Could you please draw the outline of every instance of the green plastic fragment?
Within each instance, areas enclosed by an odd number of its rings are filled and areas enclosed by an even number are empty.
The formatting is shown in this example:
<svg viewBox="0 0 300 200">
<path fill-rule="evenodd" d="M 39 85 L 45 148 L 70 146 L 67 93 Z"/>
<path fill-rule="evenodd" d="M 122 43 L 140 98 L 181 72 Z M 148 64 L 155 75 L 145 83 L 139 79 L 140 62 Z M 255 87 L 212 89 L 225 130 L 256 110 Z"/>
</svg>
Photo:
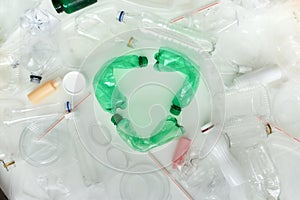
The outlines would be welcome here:
<svg viewBox="0 0 300 200">
<path fill-rule="evenodd" d="M 181 88 L 177 92 L 175 96 L 172 101 L 172 105 L 169 111 L 174 115 L 179 115 L 182 109 L 188 105 L 192 100 L 197 90 L 199 83 L 200 77 L 200 73 L 197 65 L 192 62 L 189 58 L 182 54 L 169 48 L 160 48 L 158 53 L 156 53 L 154 57 L 158 62 L 153 67 L 158 71 L 168 72 L 172 72 L 177 71 L 185 75 L 185 80 Z"/>
<path fill-rule="evenodd" d="M 176 118 L 169 116 L 164 120 L 160 122 L 160 123 L 154 130 L 150 137 L 145 138 L 139 137 L 128 119 L 124 118 L 120 114 L 115 114 L 110 120 L 116 125 L 117 131 L 121 138 L 133 149 L 141 152 L 145 152 L 151 149 L 165 144 L 170 141 L 183 135 L 185 131 L 183 127 L 178 124 Z"/>
<path fill-rule="evenodd" d="M 97 2 L 97 0 L 52 0 L 52 3 L 54 7 L 58 14 L 59 13 L 65 12 L 69 14 L 70 14 L 81 9 L 86 7 Z"/>
<path fill-rule="evenodd" d="M 127 105 L 126 97 L 119 91 L 114 74 L 114 69 L 129 69 L 134 68 L 145 67 L 148 65 L 148 61 L 146 57 L 142 56 L 132 55 L 125 56 L 121 56 L 113 59 L 105 63 L 97 73 L 94 78 L 93 82 L 93 86 L 96 98 L 99 103 L 104 110 L 110 113 L 114 114 L 117 108 L 125 109 Z"/>
</svg>

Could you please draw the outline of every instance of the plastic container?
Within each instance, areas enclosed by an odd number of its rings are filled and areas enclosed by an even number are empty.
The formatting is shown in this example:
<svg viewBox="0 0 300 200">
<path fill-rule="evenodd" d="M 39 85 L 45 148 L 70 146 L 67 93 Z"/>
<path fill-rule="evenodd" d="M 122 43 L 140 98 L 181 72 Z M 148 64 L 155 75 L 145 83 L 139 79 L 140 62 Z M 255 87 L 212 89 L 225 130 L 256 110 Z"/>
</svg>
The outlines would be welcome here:
<svg viewBox="0 0 300 200">
<path fill-rule="evenodd" d="M 61 83 L 61 78 L 58 77 L 57 79 L 50 81 L 47 82 L 43 84 L 28 94 L 28 99 L 29 99 L 31 103 L 36 104 L 40 103 L 43 99 L 55 92 L 58 87 Z"/>
<path fill-rule="evenodd" d="M 51 131 L 46 137 L 40 138 L 47 130 L 51 125 L 52 120 L 46 120 L 48 121 L 43 121 L 32 123 L 25 128 L 22 133 L 20 138 L 19 145 L 21 157 L 30 164 L 34 166 L 42 166 L 52 164 L 60 158 L 62 151 L 63 140 L 62 139 L 64 134 L 60 126 L 53 129 Z"/>
</svg>

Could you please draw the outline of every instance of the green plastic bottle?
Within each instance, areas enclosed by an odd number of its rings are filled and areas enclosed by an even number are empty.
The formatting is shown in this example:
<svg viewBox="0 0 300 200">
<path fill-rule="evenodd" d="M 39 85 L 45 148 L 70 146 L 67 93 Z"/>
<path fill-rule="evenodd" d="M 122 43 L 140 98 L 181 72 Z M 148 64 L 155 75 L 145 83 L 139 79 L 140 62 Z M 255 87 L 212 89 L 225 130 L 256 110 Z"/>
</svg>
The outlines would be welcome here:
<svg viewBox="0 0 300 200">
<path fill-rule="evenodd" d="M 176 118 L 169 116 L 158 125 L 153 132 L 150 137 L 145 138 L 139 137 L 128 119 L 124 118 L 120 114 L 116 114 L 110 119 L 116 126 L 117 131 L 121 138 L 133 149 L 141 152 L 145 152 L 151 149 L 161 145 L 165 144 L 170 141 L 183 135 L 185 131 L 182 126 L 178 125 Z"/>
<path fill-rule="evenodd" d="M 197 65 L 192 62 L 189 58 L 184 55 L 169 48 L 160 48 L 158 53 L 154 56 L 157 62 L 153 67 L 158 71 L 172 72 L 176 71 L 180 72 L 186 76 L 183 85 L 177 92 L 175 96 L 172 101 L 172 105 L 169 111 L 174 115 L 179 115 L 182 109 L 188 105 L 192 100 L 197 90 L 199 83 L 200 77 L 200 73 Z"/>
<path fill-rule="evenodd" d="M 145 67 L 148 65 L 148 61 L 146 57 L 142 56 L 132 55 L 127 55 L 125 56 L 121 56 L 113 59 L 105 63 L 97 73 L 94 77 L 93 84 L 95 95 L 99 103 L 104 110 L 110 113 L 114 114 L 117 108 L 125 109 L 127 105 L 126 97 L 119 91 L 114 74 L 114 69 L 129 69 L 134 68 Z"/>
<path fill-rule="evenodd" d="M 58 14 L 59 13 L 65 12 L 69 14 L 70 14 L 81 9 L 86 7 L 97 2 L 97 0 L 52 0 L 52 3 L 54 7 Z"/>
</svg>

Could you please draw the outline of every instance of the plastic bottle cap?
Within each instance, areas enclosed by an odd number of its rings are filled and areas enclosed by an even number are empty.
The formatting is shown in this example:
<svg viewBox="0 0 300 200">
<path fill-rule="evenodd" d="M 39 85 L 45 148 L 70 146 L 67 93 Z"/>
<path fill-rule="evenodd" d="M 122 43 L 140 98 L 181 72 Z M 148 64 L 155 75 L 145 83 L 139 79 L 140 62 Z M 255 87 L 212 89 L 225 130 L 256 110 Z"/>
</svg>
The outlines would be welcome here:
<svg viewBox="0 0 300 200">
<path fill-rule="evenodd" d="M 172 105 L 170 109 L 170 113 L 177 116 L 180 114 L 181 110 L 182 109 L 178 106 L 174 105 Z"/>
<path fill-rule="evenodd" d="M 40 76 L 34 75 L 30 75 L 30 82 L 39 84 L 41 81 L 42 77 Z"/>
<path fill-rule="evenodd" d="M 52 0 L 52 3 L 57 13 L 60 13 L 64 11 L 64 9 L 62 5 L 59 0 Z"/>
<path fill-rule="evenodd" d="M 72 95 L 76 95 L 83 91 L 86 86 L 86 81 L 84 75 L 77 71 L 73 71 L 66 74 L 63 79 L 63 84 L 64 90 L 68 93 Z"/>
<path fill-rule="evenodd" d="M 139 59 L 139 66 L 142 67 L 146 67 L 148 65 L 148 61 L 147 57 L 143 56 L 140 56 Z"/>
<path fill-rule="evenodd" d="M 111 122 L 115 125 L 116 125 L 124 118 L 122 116 L 118 114 L 114 114 L 111 118 Z"/>
</svg>

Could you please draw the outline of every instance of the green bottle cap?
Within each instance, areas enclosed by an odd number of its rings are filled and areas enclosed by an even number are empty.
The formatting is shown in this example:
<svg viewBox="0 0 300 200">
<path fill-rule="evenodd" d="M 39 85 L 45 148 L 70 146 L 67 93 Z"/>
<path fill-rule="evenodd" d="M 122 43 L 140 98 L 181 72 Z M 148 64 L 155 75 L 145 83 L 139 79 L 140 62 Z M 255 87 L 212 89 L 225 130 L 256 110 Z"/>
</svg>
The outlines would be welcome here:
<svg viewBox="0 0 300 200">
<path fill-rule="evenodd" d="M 119 114 L 114 114 L 111 118 L 111 122 L 115 125 L 116 125 L 124 118 Z"/>
<path fill-rule="evenodd" d="M 148 65 L 148 61 L 147 57 L 143 56 L 139 56 L 139 66 L 142 67 L 146 67 Z"/>
<path fill-rule="evenodd" d="M 176 116 L 178 116 L 179 115 L 181 111 L 181 107 L 177 106 L 173 104 L 170 109 L 170 113 Z"/>
<path fill-rule="evenodd" d="M 60 13 L 64 11 L 63 5 L 61 4 L 59 0 L 52 0 L 52 3 L 54 7 L 58 14 L 59 13 Z"/>
</svg>

